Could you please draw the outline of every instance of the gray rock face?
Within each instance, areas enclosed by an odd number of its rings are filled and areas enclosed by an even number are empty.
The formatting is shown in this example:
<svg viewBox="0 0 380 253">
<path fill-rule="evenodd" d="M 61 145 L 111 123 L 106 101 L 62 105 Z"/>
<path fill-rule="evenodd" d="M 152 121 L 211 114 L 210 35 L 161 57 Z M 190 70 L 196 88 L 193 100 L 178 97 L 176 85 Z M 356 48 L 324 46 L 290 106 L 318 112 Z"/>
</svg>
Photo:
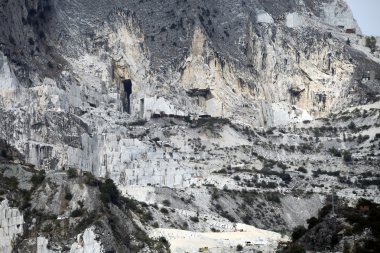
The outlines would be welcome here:
<svg viewBox="0 0 380 253">
<path fill-rule="evenodd" d="M 367 70 L 379 71 L 378 63 L 364 57 L 354 49 L 347 47 L 336 27 L 338 25 L 356 24 L 344 1 L 295 1 L 274 4 L 270 1 L 237 1 L 231 2 L 172 1 L 162 5 L 158 2 L 117 1 L 112 3 L 105 1 L 73 1 L 57 2 L 32 1 L 26 5 L 3 3 L 3 50 L 9 57 L 2 57 L 2 101 L 4 114 L 9 119 L 17 113 L 14 126 L 26 130 L 19 134 L 2 126 L 2 138 L 13 144 L 25 155 L 28 162 L 53 169 L 67 164 L 93 171 L 100 166 L 96 155 L 104 144 L 100 136 L 108 127 L 97 121 L 91 114 L 113 114 L 117 118 L 128 119 L 128 115 L 122 113 L 124 92 L 121 83 L 122 79 L 131 79 L 133 84 L 131 107 L 133 117 L 149 118 L 153 114 L 199 115 L 205 114 L 230 118 L 239 122 L 261 126 L 271 126 L 312 119 L 323 116 L 352 102 L 357 103 L 364 102 L 360 87 L 350 96 L 357 85 L 357 79 Z M 200 104 L 183 92 L 192 88 L 211 88 L 211 96 Z M 17 12 L 19 16 L 16 23 L 16 17 L 6 19 L 6 13 Z M 264 11 L 269 22 L 260 22 L 260 16 Z M 80 158 L 72 158 L 73 151 Z M 16 32 L 10 33 L 11 25 Z M 14 63 L 10 69 L 9 60 Z M 362 62 L 368 62 L 364 68 Z M 9 120 L 2 120 L 7 125 Z M 91 161 L 84 164 L 83 160 Z"/>
<path fill-rule="evenodd" d="M 0 2 L 0 134 L 0 158 L 33 165 L 38 169 L 57 172 L 70 167 L 113 179 L 123 194 L 151 204 L 165 200 L 168 194 L 151 188 L 170 187 L 178 198 L 192 199 L 194 203 L 188 207 L 182 199 L 174 209 L 208 213 L 225 227 L 234 227 L 219 217 L 271 229 L 275 228 L 271 217 L 260 219 L 260 212 L 252 207 L 244 209 L 258 217 L 244 219 L 246 213 L 229 207 L 239 203 L 243 207 L 245 197 L 238 201 L 231 196 L 222 202 L 229 214 L 217 211 L 214 206 L 220 202 L 206 203 L 212 196 L 205 187 L 210 184 L 217 191 L 259 190 L 266 193 L 274 191 L 287 195 L 274 213 L 282 219 L 276 229 L 288 229 L 303 223 L 323 205 L 321 194 L 328 194 L 335 180 L 328 180 L 328 186 L 322 186 L 319 177 L 312 177 L 314 171 L 340 171 L 337 181 L 353 172 L 359 178 L 360 173 L 374 170 L 377 165 L 378 100 L 380 89 L 380 60 L 365 47 L 359 28 L 344 0 L 305 0 L 275 1 L 271 0 L 207 1 L 189 0 L 163 1 L 55 0 L 16 0 Z M 308 210 L 299 217 L 290 211 L 294 202 L 292 190 L 301 188 L 298 180 L 316 196 L 299 202 Z M 349 170 L 353 165 L 342 162 L 340 157 L 331 159 L 328 150 L 332 148 L 351 150 L 360 168 L 356 173 Z M 190 224 L 189 229 L 203 232 L 213 227 L 203 224 Z M 359 116 L 364 120 L 355 120 L 356 130 L 348 128 L 347 118 Z M 158 220 L 165 226 L 181 227 L 166 220 L 157 213 Z M 345 188 L 339 195 L 356 199 Z M 185 221 L 189 217 L 173 214 L 176 219 Z M 307 170 L 306 176 L 297 170 L 300 166 Z M 330 121 L 319 119 L 336 115 Z M 377 187 L 368 194 L 376 196 Z M 59 195 L 51 198 L 59 204 Z M 32 208 L 44 208 L 35 203 Z M 362 140 L 363 136 L 369 136 L 370 140 Z M 58 205 L 52 212 L 58 214 Z M 314 198 L 322 200 L 312 204 Z M 360 133 L 360 143 L 355 146 Z"/>
<path fill-rule="evenodd" d="M 1 224 L 0 235 L 1 240 L 0 243 L 0 248 L 2 252 L 12 252 L 12 242 L 16 239 L 17 235 L 24 233 L 23 232 L 23 222 L 24 224 L 23 216 L 17 208 L 13 208 L 9 207 L 7 200 L 3 200 L 0 205 L 0 214 L 1 212 L 0 220 Z"/>
</svg>

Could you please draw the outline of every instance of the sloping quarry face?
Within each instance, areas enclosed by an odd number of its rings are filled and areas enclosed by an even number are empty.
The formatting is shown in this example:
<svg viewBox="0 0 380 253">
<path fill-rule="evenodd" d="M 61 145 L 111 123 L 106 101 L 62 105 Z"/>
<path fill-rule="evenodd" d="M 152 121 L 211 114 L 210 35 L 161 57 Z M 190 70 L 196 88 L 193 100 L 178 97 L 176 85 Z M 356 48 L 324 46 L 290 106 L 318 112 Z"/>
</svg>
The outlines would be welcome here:
<svg viewBox="0 0 380 253">
<path fill-rule="evenodd" d="M 280 114 L 284 122 L 293 121 L 286 116 L 293 110 L 285 104 L 292 104 L 312 117 L 324 116 L 339 103 L 348 102 L 342 92 L 347 91 L 355 65 L 349 61 L 350 57 L 342 42 L 338 42 L 328 34 L 328 26 L 357 26 L 347 5 L 341 1 L 320 1 L 316 3 L 309 1 L 291 1 L 287 4 L 279 3 L 274 8 L 269 1 L 236 1 L 232 4 L 222 1 L 216 5 L 202 1 L 178 2 L 170 1 L 158 12 L 151 8 L 161 4 L 152 2 L 148 3 L 116 1 L 111 5 L 106 1 L 73 1 L 57 2 L 31 1 L 28 5 L 4 6 L 11 12 L 27 13 L 12 39 L 23 45 L 11 45 L 12 55 L 16 55 L 17 47 L 27 48 L 25 63 L 38 60 L 37 69 L 43 69 L 42 77 L 48 74 L 56 76 L 55 68 L 64 68 L 67 64 L 61 56 L 73 64 L 72 58 L 83 59 L 81 66 L 70 66 L 75 71 L 86 71 L 95 66 L 94 62 L 106 62 L 106 69 L 96 71 L 100 80 L 86 80 L 85 89 L 96 90 L 94 94 L 108 92 L 118 89 L 124 74 L 137 84 L 141 92 L 136 92 L 135 107 L 141 98 L 159 96 L 170 97 L 169 101 L 179 112 L 202 113 L 234 117 L 236 110 L 248 105 L 247 112 L 254 111 L 258 116 L 254 119 L 236 116 L 247 123 L 264 126 L 277 124 L 272 114 Z M 192 107 L 191 101 L 181 91 L 195 87 L 213 87 L 213 100 L 202 106 Z M 295 99 L 289 90 L 293 87 L 302 87 L 303 91 Z M 82 101 L 94 100 L 92 104 L 104 102 L 88 94 L 89 98 L 81 97 Z M 28 84 L 37 85 L 28 72 L 23 74 Z M 327 97 L 324 102 L 317 98 L 322 94 Z M 38 45 L 41 36 L 46 45 Z M 86 61 L 90 61 L 92 66 L 86 66 Z M 86 56 L 96 56 L 101 59 L 90 58 Z M 279 102 L 284 109 L 278 110 Z M 184 99 L 176 99 L 178 94 Z M 78 78 L 84 78 L 81 72 Z M 299 121 L 305 120 L 300 116 Z"/>
<path fill-rule="evenodd" d="M 345 0 L 302 0 L 280 1 L 263 0 L 213 1 L 154 1 L 17 0 L 0 2 L 0 161 L 18 163 L 54 174 L 48 184 L 30 189 L 34 195 L 54 191 L 56 183 L 71 167 L 79 171 L 78 186 L 87 180 L 86 171 L 100 178 L 111 178 L 124 196 L 136 199 L 142 203 L 140 211 L 133 210 L 132 220 L 153 238 L 164 236 L 171 243 L 173 253 L 223 245 L 223 250 L 241 245 L 264 252 L 274 250 L 280 240 L 286 241 L 291 230 L 313 216 L 330 200 L 332 192 L 351 203 L 363 196 L 379 202 L 376 169 L 379 165 L 379 120 L 380 62 L 377 52 L 371 54 Z M 116 242 L 120 233 L 109 235 L 91 229 L 99 217 L 91 217 L 82 230 L 65 236 L 65 245 L 77 252 L 85 250 L 97 252 L 102 248 L 96 239 L 97 235 L 105 242 L 109 236 Z M 49 240 L 48 229 L 36 239 L 33 231 L 23 237 L 24 244 L 38 245 L 44 252 L 60 240 Z M 67 214 L 81 207 L 73 202 L 68 205 L 63 193 L 55 198 L 55 208 Z M 125 225 L 112 216 L 101 222 L 103 231 L 112 231 Z M 24 230 L 15 230 L 4 241 L 4 247 L 11 247 L 9 241 Z M 49 207 L 40 202 L 36 209 L 48 211 Z M 110 207 L 114 216 L 121 215 L 119 209 Z M 193 238 L 203 242 L 194 248 Z M 140 241 L 145 238 L 141 236 L 127 239 Z M 81 199 L 75 201 L 91 201 L 88 196 Z M 363 180 L 364 175 L 371 175 L 370 179 Z"/>
</svg>

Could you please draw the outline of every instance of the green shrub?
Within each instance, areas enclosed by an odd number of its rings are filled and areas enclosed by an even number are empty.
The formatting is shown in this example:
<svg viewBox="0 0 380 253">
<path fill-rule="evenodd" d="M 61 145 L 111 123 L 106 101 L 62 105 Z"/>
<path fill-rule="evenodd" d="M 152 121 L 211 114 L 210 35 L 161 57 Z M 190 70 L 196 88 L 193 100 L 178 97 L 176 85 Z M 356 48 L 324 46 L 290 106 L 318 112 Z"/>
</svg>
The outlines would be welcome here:
<svg viewBox="0 0 380 253">
<path fill-rule="evenodd" d="M 89 172 L 85 172 L 84 177 L 84 183 L 87 185 L 95 187 L 95 186 L 99 186 L 101 184 L 99 180 L 97 179 L 96 178 L 94 175 Z"/>
<path fill-rule="evenodd" d="M 217 189 L 215 188 L 212 189 L 211 199 L 213 200 L 217 200 L 219 198 L 219 194 Z"/>
<path fill-rule="evenodd" d="M 342 156 L 341 152 L 334 147 L 333 147 L 329 149 L 329 151 L 333 156 L 337 157 L 341 157 Z"/>
<path fill-rule="evenodd" d="M 302 166 L 297 169 L 298 171 L 306 174 L 307 172 L 307 170 L 303 167 Z"/>
<path fill-rule="evenodd" d="M 247 214 L 244 216 L 243 215 L 242 221 L 246 224 L 250 224 L 250 223 L 252 219 L 251 215 Z"/>
<path fill-rule="evenodd" d="M 238 246 L 237 244 L 236 251 L 240 251 L 239 252 L 243 250 L 243 246 L 239 244 Z"/>
<path fill-rule="evenodd" d="M 45 225 L 44 226 L 42 229 L 42 233 L 43 232 L 47 233 L 52 231 L 53 230 L 53 226 L 52 223 L 48 223 Z"/>
<path fill-rule="evenodd" d="M 100 195 L 101 200 L 105 203 L 110 203 L 110 202 L 117 205 L 120 203 L 120 193 L 117 188 L 112 179 L 106 179 L 105 182 L 101 183 L 99 189 L 101 193 L 101 197 Z"/>
<path fill-rule="evenodd" d="M 43 170 L 39 171 L 31 177 L 31 181 L 34 186 L 35 187 L 41 184 L 45 178 L 45 172 L 46 171 Z"/>
<path fill-rule="evenodd" d="M 141 218 L 143 221 L 152 221 L 153 219 L 153 215 L 151 211 L 146 211 L 148 212 L 144 212 Z"/>
<path fill-rule="evenodd" d="M 312 144 L 310 143 L 301 143 L 298 148 L 302 153 L 305 153 L 313 150 L 314 148 Z"/>
<path fill-rule="evenodd" d="M 349 123 L 348 127 L 350 130 L 355 130 L 356 128 L 356 124 L 354 122 L 350 122 L 350 125 Z"/>
<path fill-rule="evenodd" d="M 314 227 L 314 226 L 318 224 L 318 219 L 316 217 L 312 217 L 309 219 L 307 219 L 308 227 L 308 229 L 310 229 Z"/>
<path fill-rule="evenodd" d="M 73 168 L 70 167 L 67 171 L 67 174 L 68 178 L 74 178 L 78 176 L 77 169 Z"/>
<path fill-rule="evenodd" d="M 364 136 L 361 134 L 360 133 L 357 139 L 357 143 L 360 144 L 364 142 L 370 138 L 370 136 L 368 135 L 364 135 Z"/>
<path fill-rule="evenodd" d="M 236 219 L 226 211 L 222 211 L 222 213 L 220 213 L 221 216 L 229 220 L 230 222 L 235 223 L 236 221 Z"/>
<path fill-rule="evenodd" d="M 74 209 L 76 210 L 72 211 L 70 216 L 73 217 L 78 217 L 82 216 L 84 212 L 83 213 L 83 209 Z"/>
<path fill-rule="evenodd" d="M 320 210 L 318 215 L 319 219 L 323 218 L 329 214 L 332 209 L 332 205 L 330 204 L 329 204 L 325 206 Z"/>
<path fill-rule="evenodd" d="M 292 238 L 293 242 L 296 241 L 302 237 L 307 231 L 307 229 L 303 226 L 298 226 L 294 228 L 292 234 Z"/>
<path fill-rule="evenodd" d="M 305 253 L 305 250 L 301 245 L 297 244 L 291 244 L 287 250 L 284 252 L 289 253 Z"/>
<path fill-rule="evenodd" d="M 190 216 L 190 220 L 196 223 L 200 222 L 199 221 L 199 218 L 195 216 L 191 217 Z"/>
<path fill-rule="evenodd" d="M 18 187 L 18 183 L 19 185 L 18 179 L 15 177 L 4 177 L 1 173 L 0 176 L 0 183 L 4 185 L 8 188 L 11 189 L 17 189 Z"/>
<path fill-rule="evenodd" d="M 163 202 L 163 206 L 164 205 L 168 207 L 171 205 L 170 201 L 168 200 L 164 200 Z"/>
<path fill-rule="evenodd" d="M 376 38 L 373 36 L 369 36 L 371 37 L 366 37 L 366 47 L 370 48 L 371 52 L 374 53 L 376 49 Z"/>
<path fill-rule="evenodd" d="M 351 162 L 352 160 L 352 156 L 350 151 L 346 150 L 343 152 L 343 158 L 345 162 Z"/>
<path fill-rule="evenodd" d="M 159 242 L 167 246 L 169 246 L 169 243 L 165 237 L 160 237 L 159 240 Z"/>
<path fill-rule="evenodd" d="M 268 192 L 266 196 L 266 199 L 269 201 L 277 203 L 281 203 L 281 199 L 280 198 L 279 193 L 273 192 Z"/>
<path fill-rule="evenodd" d="M 214 171 L 214 173 L 221 174 L 227 174 L 228 173 L 226 169 L 221 169 L 217 171 Z"/>
<path fill-rule="evenodd" d="M 126 208 L 131 210 L 133 211 L 140 212 L 139 202 L 137 200 L 129 198 L 123 198 L 123 202 L 125 203 Z"/>
<path fill-rule="evenodd" d="M 65 199 L 69 201 L 71 200 L 73 196 L 70 192 L 71 191 L 66 191 L 65 195 Z"/>
<path fill-rule="evenodd" d="M 165 214 L 166 216 L 169 212 L 168 209 L 167 209 L 163 207 L 163 208 L 160 209 L 161 213 Z"/>
<path fill-rule="evenodd" d="M 322 171 L 321 169 L 317 169 L 319 170 L 313 171 L 313 177 L 318 177 L 320 175 L 325 175 L 338 177 L 340 174 L 340 172 L 338 171 L 331 171 L 333 172 L 326 171 Z"/>
<path fill-rule="evenodd" d="M 138 121 L 131 122 L 127 125 L 131 126 L 143 126 L 148 122 L 145 120 L 136 120 Z"/>
</svg>

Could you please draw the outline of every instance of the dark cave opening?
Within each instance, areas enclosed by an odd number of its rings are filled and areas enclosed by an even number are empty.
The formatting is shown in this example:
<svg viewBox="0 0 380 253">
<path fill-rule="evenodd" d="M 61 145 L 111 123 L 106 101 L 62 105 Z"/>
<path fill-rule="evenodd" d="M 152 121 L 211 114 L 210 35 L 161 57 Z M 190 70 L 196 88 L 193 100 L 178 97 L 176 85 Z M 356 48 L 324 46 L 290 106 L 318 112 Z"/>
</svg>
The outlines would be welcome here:
<svg viewBox="0 0 380 253">
<path fill-rule="evenodd" d="M 125 79 L 127 80 L 123 80 L 123 84 L 124 88 L 125 98 L 123 102 L 124 111 L 130 114 L 131 112 L 131 103 L 130 97 L 132 93 L 132 81 L 129 79 Z"/>
</svg>

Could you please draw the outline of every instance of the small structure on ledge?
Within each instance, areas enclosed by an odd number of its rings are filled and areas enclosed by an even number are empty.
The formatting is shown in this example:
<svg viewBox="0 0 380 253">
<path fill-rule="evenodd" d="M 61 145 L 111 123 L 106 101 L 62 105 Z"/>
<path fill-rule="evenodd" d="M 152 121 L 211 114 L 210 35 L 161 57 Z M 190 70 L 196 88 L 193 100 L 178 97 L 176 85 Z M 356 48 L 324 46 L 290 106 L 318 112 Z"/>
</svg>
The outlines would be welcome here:
<svg viewBox="0 0 380 253">
<path fill-rule="evenodd" d="M 347 28 L 345 32 L 349 34 L 356 34 L 356 29 L 354 28 Z"/>
<path fill-rule="evenodd" d="M 362 81 L 374 81 L 376 79 L 380 79 L 380 74 L 377 76 L 375 71 L 371 70 L 372 71 L 367 71 L 363 73 L 362 77 Z"/>
</svg>

